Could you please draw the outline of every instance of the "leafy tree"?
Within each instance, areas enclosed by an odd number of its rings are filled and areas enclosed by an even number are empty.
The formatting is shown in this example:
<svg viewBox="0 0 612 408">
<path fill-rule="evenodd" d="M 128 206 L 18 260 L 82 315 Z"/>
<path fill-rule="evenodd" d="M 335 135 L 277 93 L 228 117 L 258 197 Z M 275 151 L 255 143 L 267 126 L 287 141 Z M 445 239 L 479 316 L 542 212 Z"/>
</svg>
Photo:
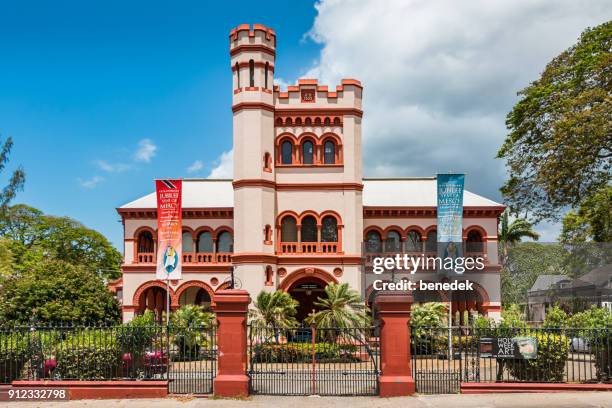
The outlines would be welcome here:
<svg viewBox="0 0 612 408">
<path fill-rule="evenodd" d="M 557 329 L 562 328 L 566 325 L 568 317 L 564 310 L 562 310 L 559 306 L 555 306 L 548 309 L 543 323 L 543 328 L 552 328 Z"/>
<path fill-rule="evenodd" d="M 8 205 L 16 195 L 17 192 L 23 188 L 25 181 L 25 171 L 20 167 L 12 173 L 8 183 L 0 193 L 0 211 L 4 211 Z M 13 139 L 10 137 L 3 141 L 0 137 L 0 173 L 5 169 L 8 162 L 11 150 L 13 146 Z"/>
<path fill-rule="evenodd" d="M 0 239 L 0 279 L 8 277 L 12 275 L 13 271 L 14 263 L 14 259 L 13 254 L 11 250 L 11 244 L 8 240 L 4 239 Z"/>
<path fill-rule="evenodd" d="M 347 283 L 339 284 L 332 283 L 325 287 L 325 297 L 320 297 L 313 303 L 321 309 L 305 318 L 307 323 L 316 327 L 331 328 L 361 328 L 370 323 L 369 310 L 362 299 L 358 292 L 350 288 Z"/>
<path fill-rule="evenodd" d="M 526 303 L 528 290 L 532 287 L 535 281 L 539 275 L 550 274 L 567 274 L 567 264 L 566 266 L 567 252 L 563 246 L 556 244 L 544 244 L 532 242 L 526 242 L 517 244 L 509 249 L 507 259 L 502 270 L 501 277 L 502 301 L 504 305 L 515 303 Z"/>
<path fill-rule="evenodd" d="M 2 279 L 0 286 L 0 322 L 11 322 L 23 324 L 34 323 L 85 322 L 118 322 L 120 315 L 119 305 L 115 298 L 110 294 L 101 278 L 81 265 L 73 265 L 61 260 L 41 260 L 17 276 Z"/>
<path fill-rule="evenodd" d="M 502 264 L 504 264 L 508 256 L 509 247 L 517 244 L 524 238 L 530 238 L 534 240 L 539 240 L 539 234 L 533 230 L 533 227 L 531 223 L 525 219 L 521 218 L 517 218 L 510 223 L 509 220 L 509 210 L 505 210 L 501 216 L 500 225 L 500 230 L 498 235 L 498 239 L 502 249 Z"/>
<path fill-rule="evenodd" d="M 0 235 L 12 241 L 11 247 L 19 270 L 31 260 L 38 261 L 38 254 L 42 254 L 44 258 L 58 259 L 76 265 L 82 265 L 97 273 L 102 277 L 108 279 L 114 279 L 120 276 L 120 267 L 122 256 L 103 235 L 91 229 L 68 217 L 57 217 L 45 215 L 39 210 L 25 205 L 15 205 L 6 209 L 0 218 Z"/>
<path fill-rule="evenodd" d="M 255 308 L 249 311 L 251 323 L 258 326 L 265 327 L 288 328 L 297 326 L 298 322 L 295 317 L 299 303 L 287 293 L 283 291 L 267 292 L 262 291 L 258 295 L 254 304 Z"/>
<path fill-rule="evenodd" d="M 430 302 L 413 306 L 411 314 L 411 326 L 416 329 L 425 328 L 440 328 L 444 327 L 444 322 L 447 314 L 445 305 L 438 302 Z"/>
<path fill-rule="evenodd" d="M 560 238 L 561 241 L 567 243 L 576 243 L 585 242 L 591 240 L 596 242 L 607 243 L 612 242 L 612 184 L 602 188 L 582 202 L 576 211 L 571 211 L 566 214 L 563 220 L 563 227 Z"/>
<path fill-rule="evenodd" d="M 584 199 L 594 194 L 600 189 L 610 184 L 612 165 L 612 72 L 612 22 L 607 22 L 599 26 L 584 31 L 576 44 L 560 54 L 547 65 L 540 78 L 518 93 L 521 98 L 507 117 L 508 135 L 496 157 L 505 159 L 511 177 L 501 189 L 506 200 L 512 208 L 530 212 L 535 219 L 558 219 L 558 210 L 580 205 Z"/>
</svg>

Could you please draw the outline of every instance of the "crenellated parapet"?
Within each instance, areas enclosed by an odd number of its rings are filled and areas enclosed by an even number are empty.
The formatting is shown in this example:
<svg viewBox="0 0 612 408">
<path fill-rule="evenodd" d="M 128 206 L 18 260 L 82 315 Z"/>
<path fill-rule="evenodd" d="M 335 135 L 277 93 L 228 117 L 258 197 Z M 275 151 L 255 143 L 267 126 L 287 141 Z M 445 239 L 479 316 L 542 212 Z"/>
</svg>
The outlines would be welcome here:
<svg viewBox="0 0 612 408">
<path fill-rule="evenodd" d="M 340 112 L 352 109 L 354 114 L 361 116 L 361 104 L 363 88 L 359 80 L 351 79 L 343 79 L 340 84 L 334 88 L 324 85 L 319 85 L 317 79 L 299 79 L 297 85 L 288 86 L 285 91 L 281 90 L 279 86 L 275 85 L 273 89 L 276 109 L 307 109 L 316 114 L 317 110 L 325 109 L 325 111 L 336 110 Z"/>
</svg>

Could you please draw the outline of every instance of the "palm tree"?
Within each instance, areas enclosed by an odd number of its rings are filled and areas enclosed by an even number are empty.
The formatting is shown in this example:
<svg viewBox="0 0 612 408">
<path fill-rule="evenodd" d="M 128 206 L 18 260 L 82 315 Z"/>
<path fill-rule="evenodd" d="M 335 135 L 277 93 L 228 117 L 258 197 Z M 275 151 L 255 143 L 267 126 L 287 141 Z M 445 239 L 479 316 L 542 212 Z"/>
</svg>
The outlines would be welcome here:
<svg viewBox="0 0 612 408">
<path fill-rule="evenodd" d="M 506 209 L 502 214 L 500 222 L 500 230 L 498 236 L 499 241 L 502 247 L 502 264 L 505 264 L 508 254 L 509 247 L 519 242 L 525 237 L 537 240 L 539 239 L 539 234 L 533 230 L 533 226 L 530 222 L 523 218 L 517 218 L 510 223 L 509 220 L 509 211 Z"/>
<path fill-rule="evenodd" d="M 297 310 L 298 302 L 287 293 L 283 291 L 267 292 L 262 291 L 258 295 L 254 304 L 255 308 L 249 311 L 249 319 L 253 325 L 264 327 L 287 328 L 295 327 L 299 324 L 295 317 Z"/>
<path fill-rule="evenodd" d="M 369 310 L 357 291 L 350 289 L 347 283 L 342 284 L 329 284 L 325 289 L 326 297 L 320 297 L 314 303 L 320 310 L 309 315 L 306 320 L 307 323 L 316 327 L 331 328 L 362 328 L 370 323 Z"/>
</svg>

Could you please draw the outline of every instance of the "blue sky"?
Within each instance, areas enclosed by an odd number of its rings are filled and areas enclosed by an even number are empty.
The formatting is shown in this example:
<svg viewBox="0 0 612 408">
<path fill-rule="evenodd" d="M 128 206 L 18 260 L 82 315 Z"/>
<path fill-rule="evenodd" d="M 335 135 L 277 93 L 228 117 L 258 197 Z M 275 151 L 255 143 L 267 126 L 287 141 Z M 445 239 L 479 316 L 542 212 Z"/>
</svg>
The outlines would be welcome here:
<svg viewBox="0 0 612 408">
<path fill-rule="evenodd" d="M 365 176 L 427 176 L 449 171 L 465 173 L 467 189 L 501 202 L 499 187 L 507 177 L 503 162 L 494 158 L 506 135 L 505 117 L 517 100 L 517 92 L 539 76 L 547 62 L 574 43 L 584 29 L 612 19 L 612 3 L 608 0 L 525 0 L 503 1 L 409 0 L 229 1 L 18 1 L 0 0 L 0 136 L 13 136 L 15 143 L 10 169 L 20 163 L 27 173 L 26 188 L 16 199 L 55 215 L 68 215 L 103 233 L 120 249 L 122 228 L 115 208 L 154 190 L 154 178 L 225 176 L 231 168 L 231 84 L 228 49 L 228 30 L 242 23 L 261 23 L 276 29 L 278 41 L 275 76 L 290 84 L 300 77 L 320 78 L 320 83 L 335 86 L 343 78 L 359 78 L 364 85 L 363 159 Z M 554 240 L 559 233 L 559 222 L 537 225 L 543 241 Z"/>
<path fill-rule="evenodd" d="M 193 1 L 170 2 L 142 1 L 114 1 L 92 2 L 60 1 L 0 1 L 0 135 L 13 137 L 15 144 L 10 167 L 21 164 L 27 173 L 26 188 L 16 199 L 55 215 L 68 215 L 105 234 L 119 247 L 122 228 L 114 208 L 154 190 L 153 179 L 160 177 L 203 177 L 209 174 L 220 154 L 231 149 L 231 72 L 229 68 L 228 41 L 229 30 L 238 24 L 258 22 L 274 27 L 279 34 L 277 66 L 279 76 L 298 77 L 317 55 L 319 45 L 303 39 L 316 13 L 312 2 L 252 1 L 213 2 Z M 197 160 L 202 163 L 199 171 L 186 172 Z"/>
</svg>

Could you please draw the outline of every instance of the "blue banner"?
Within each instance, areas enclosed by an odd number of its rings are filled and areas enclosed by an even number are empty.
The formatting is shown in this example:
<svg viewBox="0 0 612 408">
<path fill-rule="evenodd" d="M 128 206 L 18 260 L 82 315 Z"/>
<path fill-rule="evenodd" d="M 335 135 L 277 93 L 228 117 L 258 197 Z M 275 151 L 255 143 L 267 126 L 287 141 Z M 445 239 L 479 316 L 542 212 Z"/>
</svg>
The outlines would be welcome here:
<svg viewBox="0 0 612 408">
<path fill-rule="evenodd" d="M 455 259 L 462 256 L 462 220 L 463 210 L 464 174 L 437 174 L 437 226 L 438 256 L 444 259 L 450 258 Z M 450 272 L 453 268 L 448 268 L 444 267 L 442 272 Z"/>
</svg>

